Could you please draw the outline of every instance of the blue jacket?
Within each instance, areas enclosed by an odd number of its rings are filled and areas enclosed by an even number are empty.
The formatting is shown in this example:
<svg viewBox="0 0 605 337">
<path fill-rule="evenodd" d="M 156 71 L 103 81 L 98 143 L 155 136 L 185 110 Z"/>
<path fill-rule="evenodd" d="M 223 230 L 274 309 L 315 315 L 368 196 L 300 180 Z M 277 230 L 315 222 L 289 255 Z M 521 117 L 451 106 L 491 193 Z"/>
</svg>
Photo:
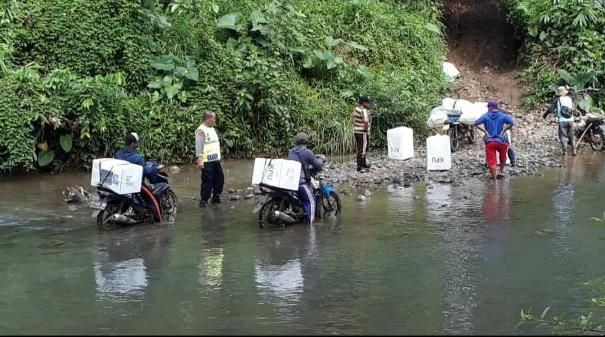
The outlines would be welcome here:
<svg viewBox="0 0 605 337">
<path fill-rule="evenodd" d="M 488 137 L 484 141 L 487 145 L 487 143 L 496 141 L 496 142 L 508 144 L 508 140 L 506 136 L 502 137 L 500 135 L 504 128 L 504 124 L 514 125 L 513 119 L 508 115 L 498 110 L 493 110 L 486 113 L 476 120 L 473 125 L 477 126 L 483 124 L 484 124 L 485 128 L 488 133 Z"/>
<path fill-rule="evenodd" d="M 312 169 L 317 170 L 321 169 L 324 164 L 322 160 L 316 158 L 314 153 L 309 149 L 305 146 L 298 145 L 289 150 L 288 159 L 301 162 L 302 167 L 301 174 L 300 183 L 306 182 L 305 175 L 305 171 L 308 171 Z"/>
<path fill-rule="evenodd" d="M 124 148 L 118 151 L 115 156 L 115 159 L 124 160 L 130 162 L 130 163 L 139 165 L 143 167 L 143 177 L 147 177 L 153 180 L 156 176 L 159 170 L 158 170 L 157 166 L 150 162 L 145 162 L 144 158 L 136 150 L 129 148 Z"/>
</svg>

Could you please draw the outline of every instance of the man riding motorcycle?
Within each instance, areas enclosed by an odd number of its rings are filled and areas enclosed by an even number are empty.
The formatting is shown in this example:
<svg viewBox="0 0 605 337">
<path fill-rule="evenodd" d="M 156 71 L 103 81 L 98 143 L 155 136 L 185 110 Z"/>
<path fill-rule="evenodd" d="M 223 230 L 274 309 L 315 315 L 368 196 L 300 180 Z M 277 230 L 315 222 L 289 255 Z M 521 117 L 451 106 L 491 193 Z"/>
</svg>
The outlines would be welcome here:
<svg viewBox="0 0 605 337">
<path fill-rule="evenodd" d="M 148 178 L 150 182 L 155 182 L 158 172 L 162 170 L 164 166 L 163 165 L 159 165 L 153 162 L 146 162 L 144 158 L 136 149 L 138 147 L 139 139 L 138 133 L 132 132 L 127 134 L 125 138 L 125 147 L 117 152 L 114 159 L 124 160 L 130 162 L 130 163 L 139 165 L 143 167 L 143 177 Z"/>
<path fill-rule="evenodd" d="M 311 184 L 311 170 L 320 170 L 326 161 L 326 157 L 323 155 L 315 155 L 307 146 L 309 138 L 307 134 L 303 132 L 299 132 L 295 138 L 295 147 L 289 150 L 288 159 L 300 162 L 302 167 L 301 172 L 298 191 L 297 194 L 303 205 L 306 215 L 307 223 L 312 225 L 315 216 L 316 202 Z"/>
</svg>

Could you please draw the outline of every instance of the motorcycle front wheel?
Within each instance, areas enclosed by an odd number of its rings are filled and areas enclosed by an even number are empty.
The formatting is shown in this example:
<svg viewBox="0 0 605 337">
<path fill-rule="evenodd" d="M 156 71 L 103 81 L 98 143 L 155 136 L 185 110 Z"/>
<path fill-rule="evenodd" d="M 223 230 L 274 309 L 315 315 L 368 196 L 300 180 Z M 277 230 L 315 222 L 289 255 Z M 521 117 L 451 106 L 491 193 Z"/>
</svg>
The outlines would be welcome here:
<svg viewBox="0 0 605 337">
<path fill-rule="evenodd" d="M 322 198 L 322 205 L 321 205 L 324 211 L 324 214 L 331 214 L 336 215 L 340 214 L 342 206 L 341 205 L 341 201 L 337 193 L 333 191 L 331 192 L 330 192 L 328 196 L 324 196 L 324 198 Z"/>
<path fill-rule="evenodd" d="M 458 138 L 459 130 L 457 129 L 459 129 L 458 125 L 452 125 L 448 130 L 448 134 L 450 138 L 451 150 L 452 152 L 456 152 L 459 148 L 460 146 L 460 142 Z"/>
<path fill-rule="evenodd" d="M 163 217 L 165 221 L 172 222 L 175 220 L 176 216 L 178 203 L 178 199 L 176 195 L 172 190 L 168 190 L 168 192 L 164 194 L 160 197 L 160 206 L 163 213 Z"/>
<path fill-rule="evenodd" d="M 468 134 L 468 140 L 469 144 L 474 144 L 475 140 L 475 130 L 473 126 L 469 126 Z"/>
</svg>

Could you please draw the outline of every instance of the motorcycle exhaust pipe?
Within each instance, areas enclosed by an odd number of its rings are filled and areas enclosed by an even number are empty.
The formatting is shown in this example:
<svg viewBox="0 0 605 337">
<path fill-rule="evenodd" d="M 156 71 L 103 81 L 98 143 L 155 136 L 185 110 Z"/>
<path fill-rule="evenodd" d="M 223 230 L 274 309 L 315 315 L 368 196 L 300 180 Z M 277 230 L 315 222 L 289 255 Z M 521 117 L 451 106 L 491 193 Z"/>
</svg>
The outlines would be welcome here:
<svg viewBox="0 0 605 337">
<path fill-rule="evenodd" d="M 112 221 L 121 223 L 126 224 L 133 224 L 137 222 L 133 219 L 129 217 L 122 214 L 113 214 L 113 215 L 109 217 L 106 221 Z"/>
<path fill-rule="evenodd" d="M 283 212 L 281 212 L 277 210 L 275 210 L 273 215 L 274 215 L 275 218 L 282 221 L 290 223 L 295 223 L 296 221 L 294 218 Z"/>
</svg>

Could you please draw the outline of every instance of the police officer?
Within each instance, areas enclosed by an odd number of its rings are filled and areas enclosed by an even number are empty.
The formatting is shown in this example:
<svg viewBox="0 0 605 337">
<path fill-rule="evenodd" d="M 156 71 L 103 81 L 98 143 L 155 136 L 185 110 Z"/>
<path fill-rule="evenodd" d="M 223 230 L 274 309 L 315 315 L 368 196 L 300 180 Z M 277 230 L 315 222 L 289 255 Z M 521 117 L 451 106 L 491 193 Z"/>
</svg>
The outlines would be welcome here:
<svg viewBox="0 0 605 337">
<path fill-rule="evenodd" d="M 208 201 L 212 195 L 211 203 L 216 204 L 221 203 L 220 196 L 223 190 L 224 180 L 224 176 L 222 166 L 220 161 L 221 157 L 220 142 L 218 136 L 214 127 L 216 122 L 216 114 L 209 110 L 204 111 L 204 122 L 197 128 L 195 133 L 196 155 L 196 161 L 197 165 L 201 170 L 201 186 L 199 207 L 203 208 L 208 206 Z"/>
</svg>

